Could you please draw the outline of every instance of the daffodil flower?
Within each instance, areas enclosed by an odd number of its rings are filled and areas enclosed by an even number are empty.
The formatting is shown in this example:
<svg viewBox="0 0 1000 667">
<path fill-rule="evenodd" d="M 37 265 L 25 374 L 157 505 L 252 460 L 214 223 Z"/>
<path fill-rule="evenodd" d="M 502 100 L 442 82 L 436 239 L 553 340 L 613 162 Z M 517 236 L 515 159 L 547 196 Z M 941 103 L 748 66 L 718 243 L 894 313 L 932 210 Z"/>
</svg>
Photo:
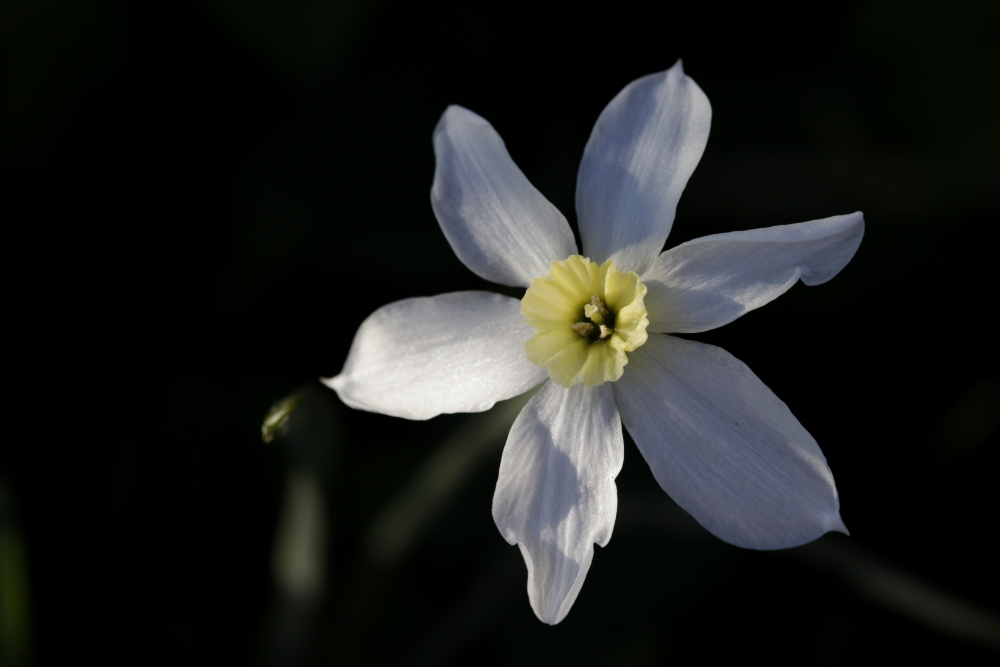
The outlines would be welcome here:
<svg viewBox="0 0 1000 667">
<path fill-rule="evenodd" d="M 505 285 L 528 288 L 522 300 L 478 290 L 403 300 L 380 308 L 361 324 L 342 372 L 327 382 L 350 407 L 418 420 L 444 413 L 477 412 L 543 384 L 514 421 L 503 452 L 492 512 L 502 536 L 519 546 L 527 566 L 529 603 L 542 622 L 559 623 L 574 603 L 592 561 L 594 544 L 608 544 L 617 512 L 616 478 L 623 461 L 625 425 L 662 488 L 704 527 L 727 543 L 755 549 L 779 549 L 806 543 L 829 531 L 845 531 L 833 477 L 819 446 L 788 409 L 741 361 L 717 347 L 670 335 L 699 333 L 721 326 L 785 293 L 799 278 L 809 286 L 828 281 L 847 264 L 860 244 L 864 225 L 861 213 L 696 239 L 661 253 L 681 194 L 706 145 L 712 113 L 707 97 L 677 63 L 672 69 L 632 81 L 602 112 L 585 149 L 578 175 L 576 202 L 582 255 L 565 217 L 529 183 L 488 121 L 460 106 L 448 107 L 434 132 L 436 168 L 432 192 L 432 209 L 456 255 L 477 276 Z"/>
</svg>

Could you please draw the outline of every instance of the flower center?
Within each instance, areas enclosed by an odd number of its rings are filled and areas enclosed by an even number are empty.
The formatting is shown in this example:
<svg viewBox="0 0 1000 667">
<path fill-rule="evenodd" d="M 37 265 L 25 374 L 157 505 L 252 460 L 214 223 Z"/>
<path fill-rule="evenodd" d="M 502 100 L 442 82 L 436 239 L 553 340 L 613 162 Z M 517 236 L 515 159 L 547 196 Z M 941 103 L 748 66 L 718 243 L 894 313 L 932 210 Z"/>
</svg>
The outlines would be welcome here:
<svg viewBox="0 0 1000 667">
<path fill-rule="evenodd" d="M 628 361 L 626 353 L 635 350 L 647 340 L 646 328 L 648 324 L 643 298 L 647 291 L 635 272 L 622 273 L 610 259 L 599 266 L 587 258 L 575 255 L 561 261 L 552 261 L 550 274 L 533 280 L 521 302 L 521 315 L 535 328 L 535 334 L 526 344 L 526 352 L 529 360 L 548 369 L 550 377 L 559 384 L 569 387 L 582 382 L 590 387 L 619 379 Z"/>
</svg>

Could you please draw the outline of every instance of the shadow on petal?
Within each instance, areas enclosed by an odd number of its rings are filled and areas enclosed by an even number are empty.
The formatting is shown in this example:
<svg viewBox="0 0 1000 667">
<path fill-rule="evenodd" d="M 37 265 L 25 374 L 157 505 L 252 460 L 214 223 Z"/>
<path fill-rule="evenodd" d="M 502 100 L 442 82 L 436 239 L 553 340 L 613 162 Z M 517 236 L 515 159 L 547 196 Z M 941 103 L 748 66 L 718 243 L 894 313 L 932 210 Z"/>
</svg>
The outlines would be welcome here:
<svg viewBox="0 0 1000 667">
<path fill-rule="evenodd" d="M 578 386 L 566 388 L 549 381 L 531 400 L 515 421 L 505 447 L 493 504 L 493 515 L 499 530 L 511 544 L 519 543 L 528 569 L 528 592 L 532 607 L 540 619 L 551 624 L 558 623 L 568 612 L 581 588 L 592 559 L 594 544 L 605 545 L 610 538 L 617 510 L 617 495 L 614 479 L 621 468 L 624 448 L 620 420 L 610 383 L 597 387 Z"/>
</svg>

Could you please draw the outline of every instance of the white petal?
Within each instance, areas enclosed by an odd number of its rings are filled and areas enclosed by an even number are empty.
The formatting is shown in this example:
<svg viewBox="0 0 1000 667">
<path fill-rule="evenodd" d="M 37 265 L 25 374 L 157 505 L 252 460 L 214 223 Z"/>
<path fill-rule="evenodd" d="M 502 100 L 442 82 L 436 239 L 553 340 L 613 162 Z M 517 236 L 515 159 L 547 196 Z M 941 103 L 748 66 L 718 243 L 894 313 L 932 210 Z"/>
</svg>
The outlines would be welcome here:
<svg viewBox="0 0 1000 667">
<path fill-rule="evenodd" d="M 489 409 L 495 402 L 521 394 L 542 381 L 547 371 L 527 361 L 524 346 L 533 331 L 520 315 L 518 300 L 489 292 L 457 292 L 431 297 L 406 299 L 382 307 L 367 318 L 358 330 L 341 374 L 324 382 L 337 391 L 342 401 L 351 407 L 411 419 L 427 419 L 442 413 L 477 412 Z"/>
<path fill-rule="evenodd" d="M 729 323 L 743 314 L 769 302 L 785 292 L 800 278 L 806 285 L 816 285 L 831 279 L 850 261 L 859 246 L 864 230 L 864 222 L 861 212 L 814 221 L 710 236 L 690 241 L 661 254 L 642 280 L 648 289 L 645 301 L 649 319 L 648 331 L 687 333 L 706 331 Z"/>
<path fill-rule="evenodd" d="M 694 81 L 687 77 L 679 61 L 670 70 L 641 78 L 627 85 L 602 112 L 587 144 L 578 176 L 576 204 L 584 254 L 599 263 L 611 257 L 622 271 L 634 270 L 641 275 L 651 264 L 662 249 L 673 223 L 677 203 L 690 176 L 700 160 L 708 138 L 711 119 L 711 108 L 707 98 Z"/>
<path fill-rule="evenodd" d="M 518 543 L 527 566 L 529 601 L 537 616 L 546 623 L 555 624 L 563 619 L 576 599 L 592 560 L 594 542 L 604 547 L 610 539 L 617 511 L 617 495 L 614 480 L 621 468 L 623 459 L 623 440 L 620 420 L 609 383 L 594 388 L 582 385 L 566 388 L 549 381 L 527 404 L 513 425 L 504 449 L 493 505 L 493 516 L 500 531 L 511 544 Z"/>
<path fill-rule="evenodd" d="M 513 162 L 498 134 L 488 122 L 471 111 L 458 106 L 450 106 L 442 116 L 434 132 L 436 166 L 431 195 L 433 210 L 454 252 L 469 269 L 487 280 L 511 286 L 528 286 L 535 277 L 549 273 L 550 261 L 560 260 L 577 253 L 574 237 L 565 217 L 536 190 Z"/>
<path fill-rule="evenodd" d="M 808 542 L 829 531 L 847 532 L 839 516 L 839 502 L 832 474 L 818 445 L 787 408 L 742 362 L 720 348 L 665 335 L 651 335 L 645 345 L 632 353 L 623 378 L 613 385 L 625 427 L 634 439 L 662 488 L 683 508 L 716 536 L 737 546 L 759 549 L 787 548 Z"/>
</svg>

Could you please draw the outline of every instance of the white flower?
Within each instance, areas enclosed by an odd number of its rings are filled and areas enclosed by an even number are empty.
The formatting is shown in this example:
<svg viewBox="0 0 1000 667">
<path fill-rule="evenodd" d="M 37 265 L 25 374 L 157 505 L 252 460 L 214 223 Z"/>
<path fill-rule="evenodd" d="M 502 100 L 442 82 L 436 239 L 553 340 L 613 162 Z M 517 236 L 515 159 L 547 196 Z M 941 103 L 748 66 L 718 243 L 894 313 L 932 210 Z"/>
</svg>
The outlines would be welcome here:
<svg viewBox="0 0 1000 667">
<path fill-rule="evenodd" d="M 709 101 L 678 63 L 669 70 L 633 81 L 603 111 L 587 144 L 579 171 L 576 204 L 584 257 L 580 257 L 568 222 L 517 169 L 495 129 L 481 117 L 457 105 L 446 109 L 433 135 L 437 162 L 432 194 L 433 210 L 453 250 L 471 271 L 492 282 L 529 288 L 522 301 L 478 290 L 403 300 L 380 308 L 361 325 L 341 374 L 327 381 L 349 407 L 423 420 L 444 413 L 481 411 L 543 383 L 514 422 L 503 453 L 492 513 L 502 536 L 519 545 L 527 566 L 529 601 L 540 620 L 554 624 L 563 619 L 577 597 L 593 557 L 593 544 L 608 544 L 618 508 L 614 480 L 622 465 L 624 423 L 662 488 L 709 531 L 731 544 L 760 550 L 797 546 L 830 531 L 844 531 L 834 479 L 817 444 L 786 407 L 744 364 L 720 348 L 667 334 L 703 332 L 725 324 L 779 296 L 800 279 L 810 286 L 829 280 L 849 262 L 861 240 L 864 223 L 860 212 L 797 224 L 702 237 L 661 253 L 683 188 L 703 153 L 712 119 Z"/>
</svg>

